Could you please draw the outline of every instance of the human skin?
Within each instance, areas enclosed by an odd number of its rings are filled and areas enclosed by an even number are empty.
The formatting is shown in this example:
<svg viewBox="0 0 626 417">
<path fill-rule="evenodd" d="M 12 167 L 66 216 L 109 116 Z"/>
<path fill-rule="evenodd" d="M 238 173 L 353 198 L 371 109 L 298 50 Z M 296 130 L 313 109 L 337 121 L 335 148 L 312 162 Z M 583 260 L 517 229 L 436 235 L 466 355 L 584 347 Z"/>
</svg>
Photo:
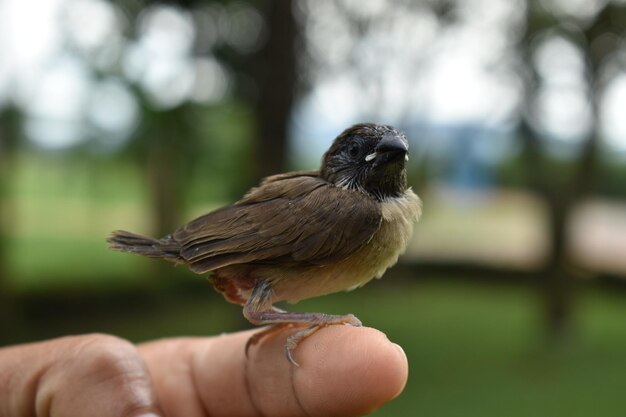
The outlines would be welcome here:
<svg viewBox="0 0 626 417">
<path fill-rule="evenodd" d="M 285 340 L 292 331 L 283 331 L 270 336 L 250 348 L 247 359 L 244 352 L 245 345 L 254 330 L 205 338 L 182 338 L 164 339 L 137 345 L 114 336 L 98 334 L 65 337 L 31 344 L 13 346 L 0 349 L 0 417 L 31 416 L 155 417 L 260 416 L 360 416 L 371 412 L 399 395 L 407 380 L 408 366 L 405 354 L 399 346 L 390 342 L 384 334 L 372 328 L 345 326 L 328 326 L 302 342 L 293 354 L 301 366 L 296 367 L 285 358 L 284 350 Z"/>
</svg>

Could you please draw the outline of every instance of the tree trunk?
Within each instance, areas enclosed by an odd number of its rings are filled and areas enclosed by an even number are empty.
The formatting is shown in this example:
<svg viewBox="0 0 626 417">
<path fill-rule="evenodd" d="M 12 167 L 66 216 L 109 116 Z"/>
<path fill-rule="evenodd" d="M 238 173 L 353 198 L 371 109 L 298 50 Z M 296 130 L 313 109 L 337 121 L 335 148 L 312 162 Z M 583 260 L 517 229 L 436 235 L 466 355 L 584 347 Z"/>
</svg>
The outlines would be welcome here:
<svg viewBox="0 0 626 417">
<path fill-rule="evenodd" d="M 183 114 L 188 110 L 184 108 L 178 108 L 155 116 L 144 134 L 148 136 L 142 139 L 143 143 L 150 145 L 145 149 L 147 160 L 146 166 L 150 192 L 150 202 L 153 213 L 153 232 L 157 237 L 161 237 L 174 231 L 181 223 L 185 205 L 188 169 L 192 156 L 184 154 L 187 148 L 194 148 L 190 144 L 193 140 L 193 133 L 189 129 Z"/>
<path fill-rule="evenodd" d="M 181 192 L 180 165 L 181 159 L 174 149 L 163 148 L 152 151 L 148 157 L 148 176 L 150 184 L 151 205 L 153 210 L 153 226 L 155 237 L 161 237 L 172 232 L 180 225 L 181 213 L 181 200 L 184 194 Z"/>
<path fill-rule="evenodd" d="M 540 273 L 545 310 L 546 331 L 552 339 L 559 340 L 570 331 L 571 324 L 572 295 L 571 286 L 571 279 L 566 270 L 567 254 L 567 224 L 572 204 L 572 195 L 570 190 L 564 190 L 557 184 L 551 183 L 537 137 L 529 126 L 527 121 L 523 121 L 520 130 L 523 146 L 524 163 L 530 188 L 544 200 L 548 210 L 548 228 L 547 232 L 549 245 L 547 258 Z"/>
<path fill-rule="evenodd" d="M 20 132 L 21 118 L 20 113 L 13 107 L 0 112 L 0 325 L 0 329 L 17 328 L 16 323 L 21 320 L 13 294 L 9 291 L 8 260 L 7 250 L 10 243 L 11 226 L 15 221 L 16 212 L 12 205 L 9 193 L 10 179 L 14 177 L 13 173 L 16 167 L 15 159 L 17 147 L 21 136 Z M 9 340 L 16 335 L 0 336 L 0 345 Z"/>
<path fill-rule="evenodd" d="M 255 182 L 262 177 L 282 172 L 287 169 L 288 149 L 288 129 L 294 97 L 294 92 L 296 81 L 296 57 L 295 44 L 298 34 L 298 29 L 292 10 L 292 0 L 286 0 L 266 2 L 261 11 L 265 11 L 268 32 L 267 42 L 255 58 L 256 66 L 255 76 L 258 88 L 258 98 L 255 108 L 255 115 L 257 127 L 257 134 L 253 159 L 255 165 L 253 177 Z"/>
<path fill-rule="evenodd" d="M 9 198 L 9 183 L 11 178 L 13 178 L 12 172 L 15 168 L 15 161 L 16 151 L 20 135 L 20 113 L 15 108 L 9 108 L 0 113 L 0 293 L 4 293 L 6 289 L 6 284 L 8 280 L 7 251 L 10 229 L 15 220 L 14 218 L 15 214 Z"/>
<path fill-rule="evenodd" d="M 592 115 L 592 126 L 579 154 L 574 175 L 563 183 L 556 183 L 549 177 L 536 139 L 526 120 L 522 124 L 526 164 L 531 185 L 544 199 L 549 209 L 549 231 L 550 251 L 543 272 L 547 327 L 550 334 L 557 338 L 568 332 L 571 326 L 571 319 L 574 299 L 573 288 L 573 277 L 568 273 L 567 236 L 567 227 L 571 212 L 575 205 L 593 191 L 598 169 L 598 150 L 599 146 L 598 123 L 599 118 L 598 75 L 602 62 L 619 47 L 618 43 L 606 42 L 607 38 L 602 36 L 616 23 L 617 15 L 621 21 L 626 21 L 626 8 L 608 4 L 597 16 L 593 24 L 587 27 L 584 32 L 585 42 L 580 45 L 587 59 L 588 67 L 589 99 Z M 540 6 L 534 1 L 529 1 L 526 38 L 522 43 L 522 55 L 525 62 L 533 63 L 529 48 L 531 40 L 555 23 L 546 21 L 543 12 L 534 13 Z M 528 82 L 526 88 L 526 104 L 532 103 L 535 90 L 534 82 Z M 600 38 L 604 40 L 600 46 L 595 41 Z M 529 66 L 531 73 L 533 68 Z"/>
</svg>

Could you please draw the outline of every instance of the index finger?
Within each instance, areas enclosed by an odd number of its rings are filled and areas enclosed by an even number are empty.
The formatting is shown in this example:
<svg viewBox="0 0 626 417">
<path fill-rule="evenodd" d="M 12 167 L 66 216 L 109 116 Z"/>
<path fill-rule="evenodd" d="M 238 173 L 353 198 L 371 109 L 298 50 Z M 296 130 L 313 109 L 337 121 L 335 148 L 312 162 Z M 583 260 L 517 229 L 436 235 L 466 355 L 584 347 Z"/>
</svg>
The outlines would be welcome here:
<svg viewBox="0 0 626 417">
<path fill-rule="evenodd" d="M 330 326 L 319 331 L 301 342 L 294 353 L 301 367 L 295 367 L 284 356 L 284 343 L 293 330 L 282 331 L 269 336 L 250 349 L 248 359 L 243 352 L 251 331 L 203 339 L 189 339 L 154 342 L 143 347 L 153 352 L 145 357 L 149 368 L 162 368 L 174 358 L 166 359 L 158 351 L 169 352 L 166 356 L 174 356 L 176 351 L 185 350 L 189 354 L 179 355 L 180 360 L 188 357 L 191 385 L 197 390 L 198 408 L 210 416 L 233 415 L 309 416 L 356 416 L 370 413 L 398 395 L 405 385 L 408 373 L 408 364 L 402 348 L 390 342 L 384 334 L 375 329 L 346 326 Z M 153 375 L 156 388 L 164 409 L 171 409 L 166 403 L 180 404 L 179 400 L 162 391 L 158 375 Z M 160 349 L 159 344 L 178 343 L 178 348 Z"/>
</svg>

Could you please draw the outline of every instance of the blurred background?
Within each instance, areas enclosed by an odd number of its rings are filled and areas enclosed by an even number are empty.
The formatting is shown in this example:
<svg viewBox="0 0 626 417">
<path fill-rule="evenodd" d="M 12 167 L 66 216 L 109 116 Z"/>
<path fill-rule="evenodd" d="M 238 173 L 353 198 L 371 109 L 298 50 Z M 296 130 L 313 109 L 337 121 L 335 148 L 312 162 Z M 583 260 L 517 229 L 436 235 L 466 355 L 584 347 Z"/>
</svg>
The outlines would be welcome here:
<svg viewBox="0 0 626 417">
<path fill-rule="evenodd" d="M 334 136 L 356 121 L 389 123 L 407 132 L 411 143 L 410 182 L 424 201 L 424 214 L 405 257 L 384 278 L 358 291 L 305 301 L 290 309 L 356 314 L 368 325 L 379 328 L 406 349 L 412 372 L 404 395 L 374 414 L 378 416 L 623 416 L 626 365 L 626 2 L 614 0 L 445 0 L 210 1 L 0 0 L 0 342 L 10 344 L 82 332 L 109 332 L 137 341 L 176 335 L 205 335 L 249 327 L 237 306 L 228 305 L 201 277 L 169 264 L 107 251 L 104 239 L 111 230 L 123 228 L 159 237 L 203 212 L 234 201 L 263 176 L 287 170 L 315 168 Z"/>
</svg>

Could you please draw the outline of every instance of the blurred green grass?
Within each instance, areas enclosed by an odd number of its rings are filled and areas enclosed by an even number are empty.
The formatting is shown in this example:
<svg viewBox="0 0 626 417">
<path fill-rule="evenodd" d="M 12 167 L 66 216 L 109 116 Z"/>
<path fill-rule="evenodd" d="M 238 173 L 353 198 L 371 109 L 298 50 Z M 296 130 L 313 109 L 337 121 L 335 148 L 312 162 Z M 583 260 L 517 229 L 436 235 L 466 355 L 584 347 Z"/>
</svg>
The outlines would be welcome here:
<svg viewBox="0 0 626 417">
<path fill-rule="evenodd" d="M 145 175 L 131 162 L 93 158 L 54 158 L 33 154 L 24 154 L 19 157 L 17 167 L 9 182 L 9 191 L 5 209 L 11 219 L 6 235 L 6 258 L 9 281 L 7 286 L 17 292 L 39 291 L 51 287 L 101 288 L 106 289 L 136 285 L 149 278 L 148 261 L 134 256 L 122 256 L 107 249 L 105 238 L 115 229 L 126 229 L 149 234 L 153 220 Z M 189 186 L 194 196 L 181 204 L 187 213 L 183 217 L 188 220 L 214 207 L 216 202 L 206 202 L 217 193 L 211 184 L 194 183 Z M 204 191 L 204 198 L 200 197 L 199 187 Z"/>
<path fill-rule="evenodd" d="M 376 282 L 352 293 L 337 294 L 306 301 L 287 308 L 300 311 L 322 311 L 330 313 L 355 313 L 366 325 L 379 328 L 405 349 L 410 365 L 409 381 L 404 394 L 374 414 L 378 416 L 453 416 L 510 417 L 547 416 L 558 417 L 623 416 L 624 392 L 626 385 L 626 306 L 621 295 L 593 289 L 580 292 L 576 332 L 560 345 L 548 345 L 541 330 L 539 297 L 533 288 L 525 285 L 497 285 L 449 279 L 414 282 L 386 276 L 385 282 Z M 116 334 L 137 342 L 168 336 L 215 334 L 248 326 L 241 317 L 240 308 L 226 303 L 205 284 L 198 281 L 192 297 L 182 298 L 174 293 L 162 293 L 145 307 L 139 306 L 131 311 L 113 306 L 99 316 L 77 318 L 74 323 L 66 317 L 57 325 L 46 323 L 46 338 L 55 333 L 101 331 Z"/>
<path fill-rule="evenodd" d="M 621 296 L 595 292 L 580 294 L 577 332 L 560 346 L 550 346 L 544 338 L 540 318 L 541 306 L 533 289 L 519 286 L 498 286 L 476 283 L 431 283 L 386 288 L 383 282 L 353 294 L 335 295 L 307 303 L 308 309 L 341 312 L 353 312 L 368 325 L 381 329 L 393 340 L 404 347 L 410 362 L 410 377 L 405 393 L 378 412 L 377 416 L 566 416 L 623 416 L 626 381 L 626 304 Z"/>
</svg>

